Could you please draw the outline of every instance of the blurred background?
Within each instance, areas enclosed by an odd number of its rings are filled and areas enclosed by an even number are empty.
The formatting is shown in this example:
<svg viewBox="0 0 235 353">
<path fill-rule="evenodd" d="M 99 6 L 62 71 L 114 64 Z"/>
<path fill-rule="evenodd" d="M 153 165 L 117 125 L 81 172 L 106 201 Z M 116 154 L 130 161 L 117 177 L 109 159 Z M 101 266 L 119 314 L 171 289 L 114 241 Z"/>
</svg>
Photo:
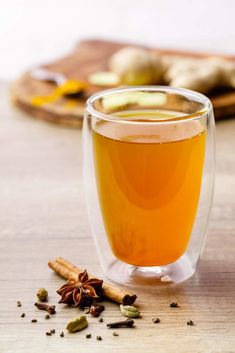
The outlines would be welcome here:
<svg viewBox="0 0 235 353">
<path fill-rule="evenodd" d="M 99 38 L 112 39 L 150 45 L 157 47 L 174 48 L 229 54 L 235 54 L 235 0 L 199 0 L 195 1 L 183 0 L 121 0 L 117 1 L 103 0 L 0 0 L 0 48 L 1 56 L 0 79 L 13 79 L 30 66 L 49 61 L 66 54 L 72 49 L 75 43 L 81 39 L 90 38 Z"/>
</svg>

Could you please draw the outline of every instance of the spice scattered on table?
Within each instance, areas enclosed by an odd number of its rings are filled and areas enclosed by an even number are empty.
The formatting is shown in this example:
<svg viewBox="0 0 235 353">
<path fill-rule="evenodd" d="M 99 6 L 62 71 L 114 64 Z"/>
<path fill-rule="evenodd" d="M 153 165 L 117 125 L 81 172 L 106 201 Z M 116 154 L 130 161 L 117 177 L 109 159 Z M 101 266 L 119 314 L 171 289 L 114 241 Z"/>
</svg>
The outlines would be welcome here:
<svg viewBox="0 0 235 353">
<path fill-rule="evenodd" d="M 64 303 L 82 308 L 86 307 L 91 305 L 94 299 L 99 299 L 99 292 L 101 292 L 103 281 L 95 278 L 89 278 L 87 271 L 86 270 L 80 273 L 77 280 L 70 280 L 60 288 L 57 292 L 61 297 L 59 303 Z"/>
<path fill-rule="evenodd" d="M 44 288 L 39 288 L 37 292 L 37 296 L 39 300 L 40 301 L 47 301 L 48 297 L 48 291 Z"/>
<path fill-rule="evenodd" d="M 34 305 L 40 310 L 44 310 L 48 312 L 51 315 L 56 313 L 55 308 L 56 308 L 55 305 L 51 305 L 43 303 L 35 303 Z"/>
<path fill-rule="evenodd" d="M 127 294 L 124 290 L 114 287 L 114 292 L 118 291 L 110 296 L 108 289 L 112 291 L 113 289 L 111 285 L 105 284 L 106 287 L 103 288 L 103 280 L 98 279 L 91 276 L 85 271 L 76 272 L 76 277 L 72 271 L 75 271 L 76 267 L 65 260 L 59 258 L 59 260 L 66 264 L 66 273 L 63 277 L 73 278 L 66 282 L 57 292 L 61 297 L 59 303 L 71 304 L 80 308 L 78 309 L 83 309 L 85 314 L 91 313 L 91 316 L 98 317 L 98 322 L 103 322 L 103 318 L 98 316 L 106 309 L 104 305 L 98 303 L 97 300 L 102 300 L 102 293 L 106 290 L 106 297 L 118 303 L 121 301 L 120 308 L 122 315 L 129 317 L 125 320 L 113 322 L 107 324 L 107 328 L 115 329 L 116 328 L 130 328 L 134 327 L 134 320 L 131 318 L 139 317 L 140 313 L 139 309 L 132 305 L 136 298 L 136 295 Z M 87 317 L 85 315 L 81 315 L 70 320 L 67 324 L 66 329 L 71 333 L 84 330 L 88 325 Z M 34 303 L 38 309 L 47 311 L 48 312 L 44 317 L 46 320 L 51 318 L 49 314 L 56 314 L 55 305 L 51 305 L 43 302 Z M 40 301 L 46 300 L 48 293 L 44 288 L 40 288 L 38 297 Z M 46 332 L 47 337 L 56 333 L 55 329 L 52 329 Z M 179 308 L 178 302 L 172 302 L 170 305 L 171 308 Z M 160 319 L 157 317 L 151 319 L 154 324 L 160 323 Z M 57 273 L 61 274 L 57 267 L 58 263 L 52 267 Z M 193 327 L 194 323 L 192 320 L 188 320 L 186 324 Z M 90 339 L 93 335 L 89 333 L 85 335 L 85 339 Z M 113 331 L 111 336 L 119 336 L 119 332 Z M 101 335 L 96 336 L 96 340 L 100 341 L 103 339 Z M 64 337 L 64 333 L 63 331 L 59 333 L 60 337 Z M 21 302 L 17 300 L 17 306 L 21 306 Z M 31 322 L 36 323 L 38 319 L 32 319 Z M 21 313 L 21 318 L 25 317 L 25 313 Z M 59 261 L 59 267 L 61 265 Z"/>
<path fill-rule="evenodd" d="M 80 315 L 82 316 L 76 317 L 68 322 L 66 328 L 68 331 L 72 333 L 83 330 L 84 329 L 88 326 L 88 322 L 86 316 L 84 315 Z"/>
<path fill-rule="evenodd" d="M 91 315 L 95 317 L 99 317 L 100 315 L 105 309 L 104 305 L 103 305 L 95 304 L 97 305 L 93 305 L 90 307 L 90 311 L 89 311 Z"/>
<path fill-rule="evenodd" d="M 134 323 L 134 320 L 132 319 L 127 319 L 123 321 L 114 322 L 112 323 L 108 323 L 107 326 L 109 328 L 114 328 L 129 327 L 129 328 L 133 327 Z"/>
<path fill-rule="evenodd" d="M 132 305 L 135 301 L 137 297 L 135 294 L 132 294 L 123 289 L 106 282 L 103 282 L 102 287 L 102 297 L 117 303 L 125 305 Z M 60 257 L 59 257 L 54 260 L 48 262 L 48 266 L 59 275 L 64 278 L 68 280 L 72 278 L 74 282 L 77 282 L 78 274 L 82 273 L 83 271 L 81 268 L 77 267 L 73 264 L 66 260 Z M 95 276 L 88 274 L 89 278 L 93 279 Z M 89 307 L 90 305 L 84 305 Z"/>
<path fill-rule="evenodd" d="M 126 305 L 132 305 L 135 301 L 137 299 L 137 295 L 133 294 L 135 295 L 131 295 L 127 294 L 122 298 L 122 300 L 121 304 Z"/>
<path fill-rule="evenodd" d="M 123 315 L 130 318 L 134 318 L 139 317 L 140 313 L 140 312 L 136 307 L 129 305 L 122 305 L 121 303 L 120 308 L 120 309 Z"/>
<path fill-rule="evenodd" d="M 18 299 L 17 301 L 17 307 L 21 307 L 22 305 L 20 301 Z"/>
<path fill-rule="evenodd" d="M 154 318 L 153 317 L 152 322 L 156 324 L 156 323 L 160 323 L 160 319 L 158 318 Z"/>
</svg>

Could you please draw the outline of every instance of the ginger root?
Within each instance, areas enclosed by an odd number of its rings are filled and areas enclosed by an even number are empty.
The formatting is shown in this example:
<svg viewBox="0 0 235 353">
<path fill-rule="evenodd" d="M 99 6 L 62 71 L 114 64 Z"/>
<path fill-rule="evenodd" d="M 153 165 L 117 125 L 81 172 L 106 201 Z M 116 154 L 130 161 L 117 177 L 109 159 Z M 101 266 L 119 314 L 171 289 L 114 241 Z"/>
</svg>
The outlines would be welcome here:
<svg viewBox="0 0 235 353">
<path fill-rule="evenodd" d="M 163 70 L 162 69 L 161 59 L 157 56 L 153 56 L 151 52 L 147 50 L 135 47 L 125 47 L 119 51 L 114 54 L 111 58 L 109 64 L 110 70 L 117 74 L 119 76 L 121 83 L 131 85 L 141 85 L 159 83 L 161 82 Z"/>
<path fill-rule="evenodd" d="M 207 59 L 212 65 L 216 66 L 220 69 L 221 73 L 221 80 L 220 84 L 224 84 L 223 85 L 228 87 L 235 88 L 235 63 L 232 61 L 227 60 L 216 57 L 211 57 Z"/>
<path fill-rule="evenodd" d="M 220 79 L 221 73 L 220 68 L 216 65 L 211 64 L 208 60 L 190 59 L 182 59 L 178 60 L 171 65 L 166 72 L 165 77 L 166 82 L 170 85 L 174 87 L 181 87 L 186 88 L 204 93 L 206 93 L 218 85 Z"/>
<path fill-rule="evenodd" d="M 166 64 L 167 68 L 165 74 L 165 79 L 168 84 L 175 87 L 182 87 L 198 91 L 203 93 L 207 93 L 213 89 L 219 86 L 225 86 L 235 88 L 235 64 L 226 60 L 217 58 L 196 59 L 190 58 L 180 58 L 173 60 L 171 64 L 169 64 L 169 57 Z"/>
<path fill-rule="evenodd" d="M 135 47 L 126 47 L 115 53 L 111 58 L 109 64 L 110 70 L 118 76 L 121 84 L 136 85 L 159 84 L 166 84 L 175 87 L 181 87 L 186 88 L 204 93 L 208 93 L 213 89 L 220 86 L 235 88 L 235 63 L 228 60 L 216 57 L 210 57 L 203 59 L 188 57 L 165 55 L 161 55 L 153 54 L 151 51 Z"/>
</svg>

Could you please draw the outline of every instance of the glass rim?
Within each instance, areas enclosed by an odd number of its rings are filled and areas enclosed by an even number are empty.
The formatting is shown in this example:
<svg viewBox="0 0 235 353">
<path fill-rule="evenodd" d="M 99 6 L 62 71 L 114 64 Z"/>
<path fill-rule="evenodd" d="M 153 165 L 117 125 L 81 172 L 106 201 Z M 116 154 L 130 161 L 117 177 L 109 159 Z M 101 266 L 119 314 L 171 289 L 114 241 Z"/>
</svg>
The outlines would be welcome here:
<svg viewBox="0 0 235 353">
<path fill-rule="evenodd" d="M 196 120 L 208 116 L 208 112 L 212 111 L 212 104 L 209 98 L 203 94 L 189 89 L 158 85 L 144 85 L 140 86 L 128 86 L 109 89 L 101 91 L 90 96 L 86 102 L 85 110 L 93 116 L 102 120 L 115 122 L 118 123 L 131 124 L 146 125 L 146 123 L 151 124 L 170 124 L 178 122 L 184 122 L 190 120 Z M 186 114 L 175 118 L 164 120 L 150 120 L 146 122 L 135 120 L 125 119 L 121 119 L 111 114 L 103 113 L 94 108 L 94 102 L 103 97 L 106 96 L 117 93 L 130 92 L 134 91 L 148 91 L 166 93 L 172 93 L 180 95 L 189 99 L 190 100 L 195 100 L 203 105 L 202 109 L 196 112 L 190 114 Z"/>
</svg>

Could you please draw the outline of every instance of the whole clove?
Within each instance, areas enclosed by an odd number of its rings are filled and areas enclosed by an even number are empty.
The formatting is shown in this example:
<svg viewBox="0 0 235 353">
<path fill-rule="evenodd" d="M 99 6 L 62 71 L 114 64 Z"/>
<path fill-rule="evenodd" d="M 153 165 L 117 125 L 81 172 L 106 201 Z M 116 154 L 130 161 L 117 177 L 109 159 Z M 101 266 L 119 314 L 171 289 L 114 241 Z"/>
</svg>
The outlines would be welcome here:
<svg viewBox="0 0 235 353">
<path fill-rule="evenodd" d="M 131 295 L 127 294 L 123 297 L 122 302 L 122 304 L 125 305 L 132 305 L 135 301 L 137 297 L 136 295 Z"/>
<path fill-rule="evenodd" d="M 50 319 L 50 315 L 48 314 L 46 314 L 44 318 L 47 320 L 48 319 Z"/>
<path fill-rule="evenodd" d="M 96 336 L 96 340 L 101 341 L 102 339 L 102 337 L 100 336 Z"/>
<path fill-rule="evenodd" d="M 132 319 L 127 319 L 127 320 L 116 322 L 111 323 L 107 324 L 107 327 L 110 328 L 116 328 L 127 327 L 132 328 L 134 324 L 134 320 Z"/>
<path fill-rule="evenodd" d="M 92 336 L 90 333 L 88 334 L 86 334 L 85 338 L 86 336 L 86 340 L 87 339 L 91 338 Z"/>
<path fill-rule="evenodd" d="M 36 323 L 37 321 L 37 319 L 32 319 L 31 321 L 32 323 Z"/>
<path fill-rule="evenodd" d="M 90 311 L 89 311 L 92 316 L 99 317 L 99 316 L 105 309 L 104 305 L 93 305 L 90 307 Z"/>
<path fill-rule="evenodd" d="M 187 321 L 187 325 L 192 326 L 194 326 L 194 322 L 192 320 L 188 320 L 190 321 Z"/>
<path fill-rule="evenodd" d="M 25 313 L 22 313 L 21 316 L 21 318 L 24 318 L 25 317 Z"/>
<path fill-rule="evenodd" d="M 179 306 L 177 302 L 172 302 L 170 305 L 171 308 L 179 308 Z"/>
<path fill-rule="evenodd" d="M 53 334 L 55 334 L 55 329 L 51 329 L 50 332 Z"/>
<path fill-rule="evenodd" d="M 17 301 L 17 307 L 21 307 L 22 305 L 20 301 L 18 299 Z"/>
<path fill-rule="evenodd" d="M 47 331 L 46 334 L 47 336 L 51 336 L 53 334 L 49 331 Z"/>
<path fill-rule="evenodd" d="M 56 313 L 55 308 L 56 308 L 55 305 L 51 305 L 43 303 L 35 303 L 34 305 L 40 310 L 45 310 L 51 315 Z"/>
<path fill-rule="evenodd" d="M 64 337 L 64 333 L 63 330 L 60 334 L 60 337 Z"/>
</svg>

